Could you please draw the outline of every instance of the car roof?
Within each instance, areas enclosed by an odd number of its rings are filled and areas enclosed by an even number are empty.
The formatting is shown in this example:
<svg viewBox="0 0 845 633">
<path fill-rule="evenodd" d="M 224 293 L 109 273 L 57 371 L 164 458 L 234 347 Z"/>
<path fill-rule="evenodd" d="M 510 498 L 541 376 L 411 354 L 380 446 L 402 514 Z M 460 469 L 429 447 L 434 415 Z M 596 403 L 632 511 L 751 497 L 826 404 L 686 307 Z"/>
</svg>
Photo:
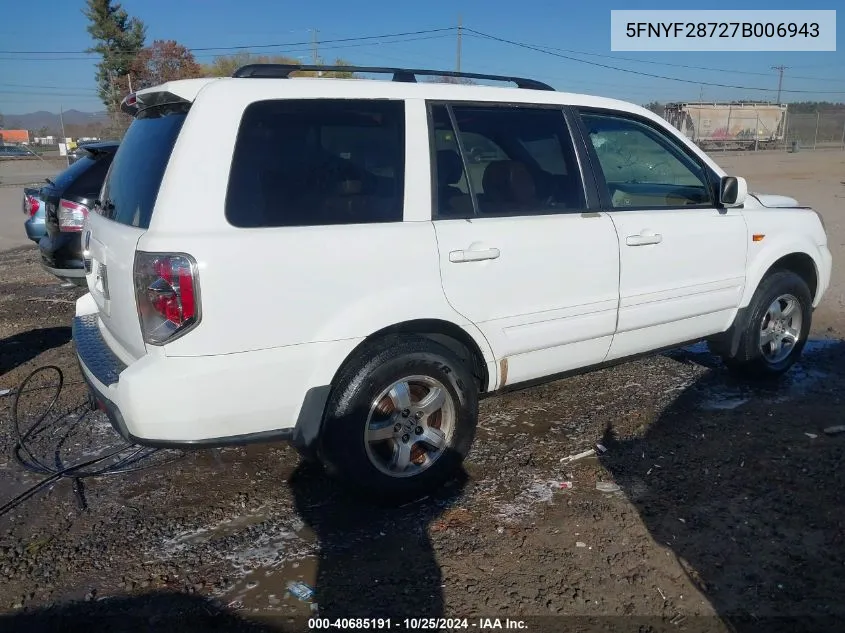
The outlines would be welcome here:
<svg viewBox="0 0 845 633">
<path fill-rule="evenodd" d="M 430 82 L 404 82 L 379 79 L 356 78 L 351 79 L 294 76 L 289 78 L 234 78 L 228 77 L 179 80 L 140 90 L 136 94 L 139 102 L 157 93 L 167 93 L 191 103 L 204 91 L 220 96 L 225 91 L 236 90 L 255 94 L 256 98 L 265 98 L 269 89 L 291 99 L 296 96 L 295 92 L 301 92 L 303 97 L 324 98 L 335 96 L 342 98 L 366 98 L 417 99 L 495 102 L 559 105 L 570 105 L 602 108 L 637 113 L 654 119 L 656 115 L 643 107 L 627 101 L 586 94 L 524 88 Z"/>
</svg>

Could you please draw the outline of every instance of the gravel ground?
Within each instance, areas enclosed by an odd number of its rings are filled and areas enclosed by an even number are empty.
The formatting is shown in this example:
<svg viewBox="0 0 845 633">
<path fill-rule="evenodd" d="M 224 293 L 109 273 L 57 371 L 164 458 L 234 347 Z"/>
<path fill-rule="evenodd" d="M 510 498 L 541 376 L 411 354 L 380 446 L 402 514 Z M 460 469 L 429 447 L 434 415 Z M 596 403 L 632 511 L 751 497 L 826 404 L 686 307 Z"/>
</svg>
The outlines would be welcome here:
<svg viewBox="0 0 845 633">
<path fill-rule="evenodd" d="M 85 481 L 82 497 L 69 480 L 60 481 L 0 518 L 0 631 L 307 631 L 307 618 L 391 617 L 396 630 L 406 630 L 403 617 L 468 618 L 469 629 L 488 630 L 480 618 L 525 619 L 527 631 L 833 631 L 845 620 L 845 510 L 842 503 L 845 434 L 826 434 L 824 429 L 842 423 L 845 350 L 838 310 L 829 309 L 815 329 L 802 361 L 776 386 L 736 384 L 703 346 L 695 346 L 483 401 L 478 438 L 462 476 L 436 496 L 395 510 L 363 506 L 284 444 L 154 455 L 160 465 L 140 472 Z M 0 254 L 0 390 L 15 387 L 36 366 L 57 365 L 66 378 L 58 409 L 70 409 L 84 401 L 68 327 L 78 289 L 66 289 L 39 270 L 32 247 Z M 121 442 L 100 413 L 93 413 L 61 437 L 45 434 L 37 444 L 47 459 L 75 460 Z M 39 480 L 12 460 L 11 397 L 0 398 L 0 503 Z M 286 589 L 290 581 L 301 581 L 316 589 L 311 600 L 296 600 Z M 561 460 L 598 444 L 607 452 L 565 464 Z M 21 417 L 32 419 L 39 401 L 33 398 L 21 404 Z"/>
</svg>

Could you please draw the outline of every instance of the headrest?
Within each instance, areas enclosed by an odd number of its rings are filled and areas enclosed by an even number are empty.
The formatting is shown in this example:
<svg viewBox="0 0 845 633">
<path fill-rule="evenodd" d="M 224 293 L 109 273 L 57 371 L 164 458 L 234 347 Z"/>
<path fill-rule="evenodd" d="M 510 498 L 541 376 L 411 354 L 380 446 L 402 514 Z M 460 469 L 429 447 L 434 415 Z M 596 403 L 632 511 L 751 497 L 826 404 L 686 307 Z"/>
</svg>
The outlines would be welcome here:
<svg viewBox="0 0 845 633">
<path fill-rule="evenodd" d="M 463 175 L 463 164 L 459 155 L 453 150 L 438 150 L 436 155 L 438 184 L 443 185 L 450 185 L 458 183 L 461 179 Z"/>
<path fill-rule="evenodd" d="M 528 169 L 520 162 L 508 160 L 490 162 L 485 170 L 482 181 L 484 194 L 492 199 L 514 203 L 529 203 L 535 200 L 536 192 L 534 180 Z"/>
</svg>

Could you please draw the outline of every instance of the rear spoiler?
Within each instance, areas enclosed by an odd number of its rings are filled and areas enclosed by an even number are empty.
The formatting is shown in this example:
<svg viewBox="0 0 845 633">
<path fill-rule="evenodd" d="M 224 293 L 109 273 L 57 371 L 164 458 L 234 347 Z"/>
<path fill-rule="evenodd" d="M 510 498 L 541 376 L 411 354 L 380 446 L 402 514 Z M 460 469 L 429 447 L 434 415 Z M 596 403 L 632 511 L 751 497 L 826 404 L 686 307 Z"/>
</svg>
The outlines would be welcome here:
<svg viewBox="0 0 845 633">
<path fill-rule="evenodd" d="M 134 117 L 144 109 L 155 106 L 186 104 L 192 103 L 184 98 L 170 92 L 147 92 L 137 93 L 133 92 L 124 97 L 120 105 L 121 111 Z"/>
</svg>

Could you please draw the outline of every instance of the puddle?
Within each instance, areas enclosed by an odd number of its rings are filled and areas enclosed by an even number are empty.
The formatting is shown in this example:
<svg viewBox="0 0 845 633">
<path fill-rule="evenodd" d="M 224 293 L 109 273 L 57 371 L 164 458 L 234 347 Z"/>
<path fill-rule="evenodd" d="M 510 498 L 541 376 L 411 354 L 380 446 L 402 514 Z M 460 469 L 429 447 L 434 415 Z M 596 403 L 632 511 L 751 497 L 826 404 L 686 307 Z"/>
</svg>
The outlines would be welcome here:
<svg viewBox="0 0 845 633">
<path fill-rule="evenodd" d="M 283 613 L 292 617 L 313 615 L 312 604 L 319 604 L 319 589 L 316 584 L 319 564 L 317 557 L 311 556 L 293 561 L 288 561 L 272 569 L 261 568 L 248 572 L 233 584 L 217 594 L 218 598 L 243 610 L 264 613 Z M 292 582 L 303 582 L 317 591 L 310 601 L 302 601 L 289 593 L 287 585 Z"/>
</svg>

